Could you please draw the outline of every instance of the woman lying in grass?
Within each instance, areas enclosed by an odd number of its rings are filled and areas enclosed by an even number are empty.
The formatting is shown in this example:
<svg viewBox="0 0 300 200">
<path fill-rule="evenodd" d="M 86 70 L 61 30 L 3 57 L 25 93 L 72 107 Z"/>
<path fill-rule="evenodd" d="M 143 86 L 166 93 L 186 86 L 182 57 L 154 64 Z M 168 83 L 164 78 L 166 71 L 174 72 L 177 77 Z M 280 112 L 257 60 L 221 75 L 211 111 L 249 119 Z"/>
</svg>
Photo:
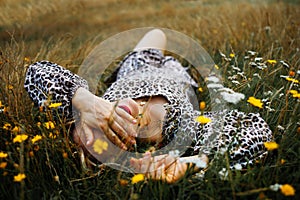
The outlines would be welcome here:
<svg viewBox="0 0 300 200">
<path fill-rule="evenodd" d="M 73 131 L 76 142 L 88 149 L 93 145 L 96 138 L 105 139 L 117 146 L 119 150 L 130 151 L 139 142 L 151 143 L 159 149 L 169 145 L 174 141 L 178 145 L 182 145 L 188 149 L 183 158 L 178 159 L 174 155 L 168 154 L 154 156 L 147 151 L 142 158 L 132 158 L 130 164 L 137 172 L 141 172 L 154 179 L 161 179 L 170 182 L 174 182 L 183 176 L 188 168 L 187 162 L 196 157 L 207 163 L 207 157 L 221 151 L 229 152 L 230 165 L 240 164 L 244 167 L 265 155 L 266 151 L 263 144 L 272 139 L 272 133 L 265 121 L 257 114 L 251 113 L 247 114 L 235 110 L 203 113 L 210 120 L 204 124 L 195 120 L 201 113 L 193 108 L 190 95 L 191 86 L 197 86 L 195 82 L 178 61 L 170 56 L 164 56 L 162 51 L 166 44 L 166 37 L 162 31 L 156 29 L 149 32 L 142 38 L 133 51 L 126 56 L 121 63 L 115 82 L 108 88 L 103 96 L 99 97 L 89 92 L 87 81 L 58 65 L 47 61 L 43 61 L 32 64 L 27 71 L 25 83 L 25 88 L 35 103 L 40 106 L 49 100 L 63 103 L 58 109 L 60 119 L 71 121 L 75 118 L 79 121 Z M 103 150 L 102 156 L 109 155 L 111 145 Z M 73 106 L 75 113 L 71 112 Z"/>
</svg>

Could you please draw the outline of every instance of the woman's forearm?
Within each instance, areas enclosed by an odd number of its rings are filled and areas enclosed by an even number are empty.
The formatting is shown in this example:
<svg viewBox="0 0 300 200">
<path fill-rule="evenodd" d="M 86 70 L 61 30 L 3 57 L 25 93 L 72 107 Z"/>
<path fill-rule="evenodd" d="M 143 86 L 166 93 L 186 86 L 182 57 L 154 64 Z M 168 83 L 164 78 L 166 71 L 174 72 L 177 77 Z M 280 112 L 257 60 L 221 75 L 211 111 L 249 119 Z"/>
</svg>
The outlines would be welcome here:
<svg viewBox="0 0 300 200">
<path fill-rule="evenodd" d="M 27 92 L 36 105 L 41 106 L 45 106 L 49 105 L 54 102 L 57 103 L 61 103 L 62 105 L 58 107 L 57 112 L 53 112 L 54 115 L 58 114 L 62 120 L 62 118 L 68 121 L 73 120 L 72 111 L 72 99 L 74 94 L 79 87 L 83 88 L 88 89 L 88 85 L 86 80 L 66 69 L 54 63 L 47 61 L 41 61 L 30 65 L 27 71 L 25 79 L 24 87 Z"/>
</svg>

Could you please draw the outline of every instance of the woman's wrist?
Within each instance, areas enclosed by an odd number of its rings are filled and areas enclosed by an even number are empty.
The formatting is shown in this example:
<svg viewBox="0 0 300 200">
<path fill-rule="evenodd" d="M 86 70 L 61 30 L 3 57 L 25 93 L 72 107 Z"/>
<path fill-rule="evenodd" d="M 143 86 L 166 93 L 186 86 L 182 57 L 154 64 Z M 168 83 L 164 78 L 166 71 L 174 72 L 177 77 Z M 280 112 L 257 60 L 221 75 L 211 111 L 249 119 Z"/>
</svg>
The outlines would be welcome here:
<svg viewBox="0 0 300 200">
<path fill-rule="evenodd" d="M 91 92 L 84 88 L 81 87 L 77 89 L 72 99 L 72 104 L 74 108 L 80 112 L 81 111 L 88 109 L 90 109 L 90 103 L 93 102 L 94 96 Z"/>
</svg>

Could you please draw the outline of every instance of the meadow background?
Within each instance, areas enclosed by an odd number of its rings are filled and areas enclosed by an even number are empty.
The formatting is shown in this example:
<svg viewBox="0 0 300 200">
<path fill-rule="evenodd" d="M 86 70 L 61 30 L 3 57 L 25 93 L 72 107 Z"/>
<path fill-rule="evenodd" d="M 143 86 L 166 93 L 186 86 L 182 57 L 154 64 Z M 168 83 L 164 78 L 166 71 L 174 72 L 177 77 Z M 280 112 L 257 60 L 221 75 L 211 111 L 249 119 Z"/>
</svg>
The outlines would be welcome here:
<svg viewBox="0 0 300 200">
<path fill-rule="evenodd" d="M 300 41 L 300 5 L 298 1 L 260 1 L 214 0 L 192 1 L 164 0 L 160 1 L 138 0 L 103 0 L 99 1 L 85 0 L 0 0 L 0 157 L 0 199 L 217 199 L 299 199 L 300 195 L 300 113 L 299 102 L 300 58 L 299 53 Z M 221 160 L 208 167 L 204 176 L 189 174 L 181 180 L 173 184 L 169 184 L 158 181 L 145 180 L 134 184 L 130 181 L 133 175 L 108 168 L 92 171 L 88 171 L 82 167 L 76 146 L 69 137 L 69 129 L 65 126 L 53 121 L 48 112 L 42 112 L 32 104 L 23 87 L 25 73 L 28 65 L 36 61 L 46 59 L 60 64 L 75 72 L 89 52 L 98 44 L 110 36 L 129 29 L 148 26 L 168 28 L 184 33 L 199 42 L 213 58 L 221 73 L 226 87 L 245 95 L 245 99 L 232 106 L 246 112 L 259 112 L 269 124 L 279 148 L 269 152 L 266 158 L 245 171 L 233 170 L 229 172 L 227 179 L 222 179 L 219 172 L 226 166 Z M 290 184 L 297 192 L 291 196 L 285 196 L 282 192 L 270 190 L 270 186 L 276 184 Z M 263 101 L 263 108 L 258 108 L 246 102 L 251 95 Z M 31 140 L 37 135 L 41 135 L 43 139 Z M 19 143 L 15 138 L 19 135 L 23 135 Z M 25 174 L 26 178 L 15 177 L 19 174 Z"/>
</svg>

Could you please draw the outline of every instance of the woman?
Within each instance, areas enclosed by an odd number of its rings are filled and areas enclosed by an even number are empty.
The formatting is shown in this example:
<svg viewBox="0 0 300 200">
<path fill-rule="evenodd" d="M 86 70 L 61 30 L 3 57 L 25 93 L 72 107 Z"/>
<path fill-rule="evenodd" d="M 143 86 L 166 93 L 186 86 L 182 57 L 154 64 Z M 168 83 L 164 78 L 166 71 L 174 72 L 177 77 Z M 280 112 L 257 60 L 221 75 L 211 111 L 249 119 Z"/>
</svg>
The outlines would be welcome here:
<svg viewBox="0 0 300 200">
<path fill-rule="evenodd" d="M 25 88 L 34 102 L 41 106 L 49 99 L 62 103 L 58 110 L 61 118 L 69 121 L 77 118 L 79 122 L 74 130 L 76 141 L 81 141 L 88 149 L 93 143 L 95 138 L 105 136 L 110 141 L 125 151 L 135 146 L 136 140 L 154 143 L 159 147 L 164 147 L 175 142 L 175 147 L 184 147 L 189 148 L 189 156 L 200 154 L 209 155 L 224 149 L 229 152 L 231 166 L 238 162 L 243 167 L 266 154 L 263 143 L 271 140 L 272 134 L 268 126 L 258 114 L 251 113 L 247 114 L 237 111 L 208 112 L 204 114 L 212 121 L 204 125 L 194 120 L 201 113 L 193 108 L 190 97 L 192 85 L 196 86 L 195 82 L 176 59 L 170 56 L 164 56 L 162 51 L 166 45 L 166 37 L 161 30 L 156 29 L 147 33 L 130 53 L 124 58 L 120 65 L 116 80 L 106 91 L 102 97 L 98 97 L 88 91 L 88 86 L 85 80 L 56 64 L 47 61 L 43 61 L 32 64 L 27 71 L 25 83 Z M 163 179 L 169 182 L 174 182 L 184 175 L 187 165 L 183 159 L 178 159 L 170 155 L 160 155 L 153 157 L 149 152 L 144 154 L 143 158 L 133 158 L 130 163 L 137 171 L 145 173 L 155 179 Z M 206 162 L 207 158 L 205 156 L 201 158 Z"/>
</svg>

